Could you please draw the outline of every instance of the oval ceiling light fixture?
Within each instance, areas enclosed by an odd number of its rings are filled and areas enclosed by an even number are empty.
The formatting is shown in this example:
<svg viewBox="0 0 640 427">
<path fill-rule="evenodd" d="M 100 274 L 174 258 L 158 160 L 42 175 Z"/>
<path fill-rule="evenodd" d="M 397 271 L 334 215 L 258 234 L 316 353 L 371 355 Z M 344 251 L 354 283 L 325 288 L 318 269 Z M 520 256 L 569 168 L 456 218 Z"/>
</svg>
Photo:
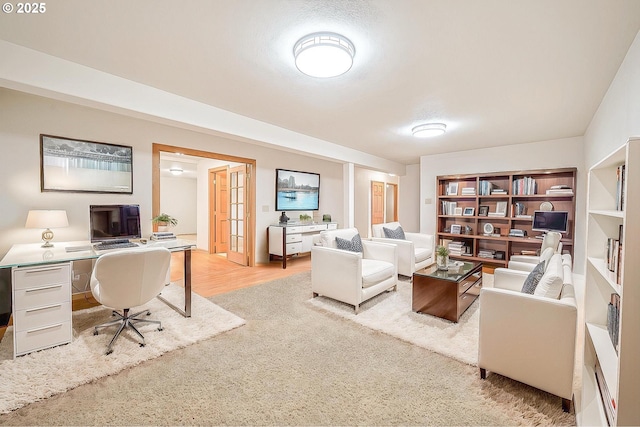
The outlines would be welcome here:
<svg viewBox="0 0 640 427">
<path fill-rule="evenodd" d="M 300 39 L 294 46 L 294 54 L 296 67 L 303 73 L 311 77 L 326 78 L 335 77 L 344 74 L 352 67 L 355 50 L 353 43 L 344 36 L 334 33 L 323 32 L 310 34 Z"/>
<path fill-rule="evenodd" d="M 177 167 L 173 167 L 168 170 L 174 175 L 179 175 L 183 173 L 185 171 L 181 168 Z"/>
<path fill-rule="evenodd" d="M 429 123 L 416 126 L 412 129 L 412 133 L 414 137 L 425 138 L 438 136 L 444 134 L 446 131 L 446 124 L 440 123 Z"/>
</svg>

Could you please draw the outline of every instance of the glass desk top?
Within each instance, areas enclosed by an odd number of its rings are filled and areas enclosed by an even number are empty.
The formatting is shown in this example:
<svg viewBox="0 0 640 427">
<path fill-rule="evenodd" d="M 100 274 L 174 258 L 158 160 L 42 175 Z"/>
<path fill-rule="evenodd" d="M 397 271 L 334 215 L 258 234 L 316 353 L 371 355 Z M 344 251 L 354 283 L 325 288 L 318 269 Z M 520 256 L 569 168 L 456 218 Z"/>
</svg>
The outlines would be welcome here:
<svg viewBox="0 0 640 427">
<path fill-rule="evenodd" d="M 424 276 L 445 280 L 449 280 L 457 283 L 467 277 L 467 276 L 480 270 L 482 266 L 482 262 L 467 262 L 457 261 L 457 267 L 450 266 L 447 270 L 438 270 L 437 266 L 435 263 L 423 269 L 415 271 L 414 274 Z"/>
</svg>

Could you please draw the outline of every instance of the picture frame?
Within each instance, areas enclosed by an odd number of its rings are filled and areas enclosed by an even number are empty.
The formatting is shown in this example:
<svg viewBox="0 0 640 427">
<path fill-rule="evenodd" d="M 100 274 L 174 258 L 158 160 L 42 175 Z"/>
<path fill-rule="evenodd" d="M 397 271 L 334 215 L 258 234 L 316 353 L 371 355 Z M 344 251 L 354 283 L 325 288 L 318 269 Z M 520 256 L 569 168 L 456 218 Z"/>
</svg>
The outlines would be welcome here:
<svg viewBox="0 0 640 427">
<path fill-rule="evenodd" d="M 55 191 L 60 192 L 103 193 L 133 194 L 133 148 L 129 146 L 40 134 L 40 152 L 41 192 Z"/>
<path fill-rule="evenodd" d="M 482 205 L 484 206 L 479 206 L 478 216 L 488 216 L 489 208 L 489 206 L 486 206 Z"/>
<path fill-rule="evenodd" d="M 506 216 L 507 206 L 507 202 L 505 201 L 501 201 L 496 203 L 496 213 L 501 214 L 503 215 L 501 216 Z"/>
<path fill-rule="evenodd" d="M 457 216 L 462 216 L 463 212 L 463 208 L 461 207 L 456 207 L 454 210 L 454 215 Z"/>
<path fill-rule="evenodd" d="M 464 216 L 474 216 L 475 210 L 475 208 L 473 207 L 465 207 L 462 214 Z"/>
<path fill-rule="evenodd" d="M 460 224 L 452 224 L 451 227 L 450 233 L 453 234 L 461 234 L 461 229 L 462 229 Z"/>
<path fill-rule="evenodd" d="M 458 182 L 450 182 L 447 187 L 447 190 L 446 195 L 457 195 L 458 193 Z"/>
</svg>

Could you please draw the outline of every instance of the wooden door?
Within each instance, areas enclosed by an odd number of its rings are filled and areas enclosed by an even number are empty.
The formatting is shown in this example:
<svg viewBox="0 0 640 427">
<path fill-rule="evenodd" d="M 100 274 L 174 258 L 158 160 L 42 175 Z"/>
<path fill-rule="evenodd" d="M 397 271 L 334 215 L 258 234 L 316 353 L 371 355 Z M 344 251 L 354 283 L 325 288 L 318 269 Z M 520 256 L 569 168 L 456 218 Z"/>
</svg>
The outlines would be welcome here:
<svg viewBox="0 0 640 427">
<path fill-rule="evenodd" d="M 228 251 L 229 226 L 228 207 L 229 207 L 228 196 L 227 173 L 228 167 L 209 169 L 209 253 L 223 253 Z"/>
<path fill-rule="evenodd" d="M 386 199 L 385 208 L 386 212 L 385 217 L 385 222 L 393 222 L 398 221 L 398 184 L 388 183 L 386 185 L 386 193 L 385 201 Z"/>
<path fill-rule="evenodd" d="M 228 260 L 242 265 L 248 265 L 247 225 L 248 223 L 247 210 L 249 198 L 249 192 L 247 186 L 248 181 L 247 176 L 247 165 L 241 165 L 241 166 L 230 168 L 228 176 L 229 206 L 228 214 L 230 230 L 227 254 Z"/>
<path fill-rule="evenodd" d="M 371 194 L 372 205 L 371 208 L 371 224 L 379 224 L 384 223 L 385 204 L 384 193 L 385 183 L 382 182 L 372 181 Z"/>
</svg>

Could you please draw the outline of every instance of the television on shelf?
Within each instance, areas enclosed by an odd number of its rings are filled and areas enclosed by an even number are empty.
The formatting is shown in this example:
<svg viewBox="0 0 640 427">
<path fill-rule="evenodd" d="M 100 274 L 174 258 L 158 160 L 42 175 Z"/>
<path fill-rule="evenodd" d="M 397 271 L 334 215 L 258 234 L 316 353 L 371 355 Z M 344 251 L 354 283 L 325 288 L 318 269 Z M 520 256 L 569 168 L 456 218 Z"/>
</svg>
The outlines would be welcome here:
<svg viewBox="0 0 640 427">
<path fill-rule="evenodd" d="M 92 243 L 107 241 L 117 239 L 136 239 L 141 238 L 140 213 L 139 205 L 90 205 L 89 209 L 90 217 L 90 239 Z"/>
<path fill-rule="evenodd" d="M 543 211 L 538 210 L 534 211 L 532 229 L 534 231 L 539 231 L 544 233 L 552 231 L 563 233 L 567 233 L 568 229 L 568 212 L 564 211 Z"/>
<path fill-rule="evenodd" d="M 319 199 L 320 175 L 316 173 L 296 171 L 281 169 L 276 169 L 276 211 L 314 211 L 319 209 Z"/>
</svg>

